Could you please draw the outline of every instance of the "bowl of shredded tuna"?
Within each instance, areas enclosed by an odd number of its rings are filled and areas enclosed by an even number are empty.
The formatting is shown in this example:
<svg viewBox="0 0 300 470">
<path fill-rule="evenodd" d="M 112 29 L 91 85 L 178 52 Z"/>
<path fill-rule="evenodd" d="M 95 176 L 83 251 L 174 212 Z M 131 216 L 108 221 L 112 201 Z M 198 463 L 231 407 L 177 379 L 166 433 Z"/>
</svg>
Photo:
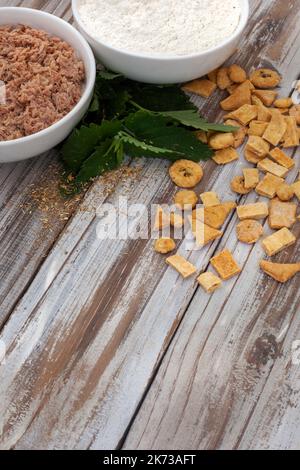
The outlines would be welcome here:
<svg viewBox="0 0 300 470">
<path fill-rule="evenodd" d="M 83 37 L 68 23 L 53 15 L 36 10 L 23 8 L 1 8 L 0 23 L 0 162 L 6 162 L 21 160 L 35 156 L 52 148 L 65 139 L 72 129 L 76 126 L 87 110 L 92 98 L 95 79 L 95 61 L 91 48 Z"/>
</svg>

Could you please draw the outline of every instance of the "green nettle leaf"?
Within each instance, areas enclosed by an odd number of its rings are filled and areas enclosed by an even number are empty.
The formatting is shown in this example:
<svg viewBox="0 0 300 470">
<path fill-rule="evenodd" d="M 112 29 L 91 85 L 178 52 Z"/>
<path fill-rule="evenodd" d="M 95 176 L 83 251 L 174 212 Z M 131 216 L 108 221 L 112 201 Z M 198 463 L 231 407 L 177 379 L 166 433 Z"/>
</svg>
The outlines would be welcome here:
<svg viewBox="0 0 300 470">
<path fill-rule="evenodd" d="M 62 157 L 63 161 L 69 170 L 76 171 L 80 168 L 81 164 L 93 151 L 99 140 L 99 126 L 95 124 L 91 124 L 89 127 L 83 126 L 73 131 L 64 144 L 61 150 Z"/>
<path fill-rule="evenodd" d="M 89 112 L 93 113 L 99 111 L 100 107 L 99 99 L 97 95 L 95 93 L 94 95 L 89 108 L 88 111 Z"/>
<path fill-rule="evenodd" d="M 110 101 L 106 106 L 105 110 L 105 114 L 107 119 L 117 119 L 121 117 L 126 112 L 126 108 L 127 104 L 130 99 L 130 96 L 126 90 L 118 90 L 114 98 L 110 100 Z"/>
<path fill-rule="evenodd" d="M 74 130 L 64 144 L 61 151 L 63 161 L 68 169 L 76 173 L 78 172 L 81 166 L 82 162 L 88 158 L 94 150 L 97 145 L 100 141 L 109 137 L 113 137 L 121 128 L 121 121 L 103 121 L 101 125 L 91 124 L 88 126 L 82 126 L 78 129 Z"/>
<path fill-rule="evenodd" d="M 173 126 L 171 127 L 167 127 L 165 130 L 159 129 L 153 132 L 151 139 L 149 141 L 152 145 L 167 148 L 177 154 L 181 154 L 179 158 L 183 158 L 195 161 L 205 160 L 211 158 L 213 155 L 213 151 L 209 147 L 198 140 L 192 133 L 185 129 Z"/>
<path fill-rule="evenodd" d="M 164 154 L 171 154 L 171 156 L 173 152 L 165 148 L 155 147 L 146 143 L 146 142 L 139 140 L 136 138 L 124 132 L 120 132 L 118 136 L 126 147 L 128 153 L 128 149 L 135 147 L 143 152 L 143 156 L 144 156 L 148 153 L 155 154 L 159 155 L 161 157 L 159 158 L 164 158 Z"/>
<path fill-rule="evenodd" d="M 189 99 L 187 95 L 176 85 L 168 86 L 157 86 L 138 84 L 130 89 L 130 93 L 132 97 L 132 101 L 136 103 L 143 108 L 152 111 L 160 112 L 162 111 L 185 110 L 197 109 L 193 103 Z"/>
<path fill-rule="evenodd" d="M 140 83 L 127 79 L 123 75 L 104 70 L 97 72 L 94 96 L 89 109 L 78 128 L 73 131 L 63 145 L 61 151 L 62 158 L 67 173 L 72 172 L 75 178 L 73 182 L 74 189 L 79 190 L 82 184 L 93 178 L 117 167 L 123 163 L 125 153 L 132 157 L 164 158 L 173 161 L 183 158 L 195 161 L 203 160 L 213 157 L 213 152 L 208 146 L 197 139 L 195 130 L 226 132 L 234 132 L 237 128 L 220 124 L 211 124 L 201 117 L 196 106 L 190 101 L 188 96 L 176 85 L 170 85 L 158 86 Z"/>
<path fill-rule="evenodd" d="M 198 112 L 195 110 L 186 110 L 184 111 L 173 111 L 161 112 L 162 116 L 168 117 L 188 127 L 190 127 L 207 132 L 211 130 L 221 132 L 233 132 L 239 129 L 232 126 L 228 126 L 221 124 L 209 124 L 206 120 L 199 116 Z"/>
<path fill-rule="evenodd" d="M 136 138 L 143 141 L 149 146 L 168 149 L 171 153 L 164 154 L 167 159 L 176 160 L 180 158 L 185 158 L 196 161 L 208 159 L 213 155 L 213 151 L 205 144 L 199 141 L 193 133 L 188 130 L 177 126 L 171 123 L 168 117 L 163 116 L 143 111 L 138 111 L 128 117 L 125 121 L 125 126 L 130 132 L 134 134 Z"/>
<path fill-rule="evenodd" d="M 164 128 L 171 124 L 171 119 L 160 114 L 154 113 L 147 111 L 140 110 L 130 114 L 124 121 L 124 127 L 130 130 L 133 134 L 137 135 L 141 138 L 147 138 L 152 135 L 153 130 L 158 129 Z"/>
<path fill-rule="evenodd" d="M 101 175 L 106 172 L 114 169 L 118 167 L 120 162 L 118 161 L 116 153 L 113 139 L 107 139 L 99 145 L 87 160 L 83 164 L 78 174 L 76 179 L 76 183 L 84 183 L 97 176 Z"/>
</svg>

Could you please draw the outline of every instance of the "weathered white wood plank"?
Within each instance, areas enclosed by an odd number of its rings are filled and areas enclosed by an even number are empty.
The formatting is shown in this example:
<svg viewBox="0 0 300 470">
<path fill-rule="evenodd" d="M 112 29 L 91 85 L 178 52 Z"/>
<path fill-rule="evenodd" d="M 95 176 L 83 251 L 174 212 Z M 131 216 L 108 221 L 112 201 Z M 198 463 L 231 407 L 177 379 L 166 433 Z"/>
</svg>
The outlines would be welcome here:
<svg viewBox="0 0 300 470">
<path fill-rule="evenodd" d="M 286 337 L 271 372 L 267 382 L 246 428 L 238 444 L 238 449 L 274 449 L 299 450 L 300 416 L 299 403 L 300 377 L 299 344 L 300 336 L 299 313 L 299 308 L 298 306 L 294 320 L 289 329 Z"/>
</svg>

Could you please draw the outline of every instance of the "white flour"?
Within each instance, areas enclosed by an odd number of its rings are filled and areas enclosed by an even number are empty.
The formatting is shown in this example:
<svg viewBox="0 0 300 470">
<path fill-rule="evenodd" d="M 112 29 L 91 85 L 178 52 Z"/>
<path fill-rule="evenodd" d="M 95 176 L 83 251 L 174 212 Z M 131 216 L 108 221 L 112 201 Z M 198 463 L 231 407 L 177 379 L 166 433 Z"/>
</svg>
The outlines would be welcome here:
<svg viewBox="0 0 300 470">
<path fill-rule="evenodd" d="M 216 46 L 234 33 L 239 23 L 241 11 L 239 0 L 81 0 L 79 7 L 79 12 L 82 20 L 90 34 L 96 38 L 114 47 L 138 53 L 178 55 L 185 55 L 200 52 Z"/>
</svg>

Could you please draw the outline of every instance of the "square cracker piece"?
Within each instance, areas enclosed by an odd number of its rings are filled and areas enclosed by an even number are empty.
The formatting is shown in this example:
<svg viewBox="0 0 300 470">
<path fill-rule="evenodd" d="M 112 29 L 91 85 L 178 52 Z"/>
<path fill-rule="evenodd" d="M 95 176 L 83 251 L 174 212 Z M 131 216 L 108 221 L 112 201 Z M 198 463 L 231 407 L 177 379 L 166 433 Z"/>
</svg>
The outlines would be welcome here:
<svg viewBox="0 0 300 470">
<path fill-rule="evenodd" d="M 262 101 L 265 106 L 272 106 L 272 105 L 277 97 L 278 96 L 278 92 L 271 90 L 266 90 L 262 89 L 262 90 L 257 89 L 252 91 L 252 94 L 256 96 Z"/>
<path fill-rule="evenodd" d="M 276 176 L 281 178 L 285 178 L 287 175 L 289 171 L 287 168 L 276 163 L 268 158 L 266 158 L 262 160 L 257 164 L 257 168 L 263 172 L 268 173 L 270 173 Z"/>
<path fill-rule="evenodd" d="M 244 168 L 243 171 L 244 181 L 244 185 L 246 189 L 254 189 L 257 185 L 259 182 L 259 170 L 256 168 Z"/>
<path fill-rule="evenodd" d="M 218 196 L 216 192 L 214 192 L 210 191 L 212 192 L 207 192 L 200 194 L 200 198 L 205 208 L 206 207 L 211 207 L 219 205 L 221 203 Z"/>
<path fill-rule="evenodd" d="M 241 124 L 244 126 L 248 125 L 250 122 L 257 118 L 258 111 L 257 110 L 257 106 L 253 105 L 246 104 L 231 113 L 231 118 L 236 120 Z"/>
<path fill-rule="evenodd" d="M 268 126 L 268 123 L 263 121 L 254 120 L 250 122 L 250 123 L 248 131 L 248 135 L 252 135 L 262 137 L 265 131 Z"/>
<path fill-rule="evenodd" d="M 240 220 L 244 220 L 251 219 L 258 220 L 266 218 L 269 214 L 269 210 L 267 204 L 263 202 L 258 202 L 260 203 L 249 204 L 237 207 L 237 214 Z"/>
<path fill-rule="evenodd" d="M 270 205 L 269 216 L 269 224 L 272 229 L 280 229 L 284 227 L 291 228 L 295 224 L 296 220 L 297 204 L 289 202 L 283 202 L 276 198 L 271 201 Z"/>
<path fill-rule="evenodd" d="M 187 278 L 194 274 L 197 270 L 197 268 L 196 267 L 181 256 L 177 254 L 167 258 L 166 263 L 175 269 L 183 278 Z"/>
<path fill-rule="evenodd" d="M 217 87 L 216 83 L 206 79 L 197 79 L 193 81 L 188 83 L 187 83 L 182 87 L 184 91 L 190 92 L 201 96 L 205 98 L 206 98 L 210 97 Z"/>
<path fill-rule="evenodd" d="M 254 135 L 250 136 L 249 137 L 247 147 L 251 152 L 255 153 L 258 157 L 263 158 L 267 156 L 270 150 L 270 146 L 268 142 L 267 142 L 262 138 L 258 136 L 252 136 Z"/>
<path fill-rule="evenodd" d="M 277 189 L 279 188 L 284 181 L 284 179 L 276 176 L 269 173 L 267 173 L 263 180 L 262 179 L 256 187 L 255 190 L 259 195 L 270 198 L 271 199 L 275 197 Z"/>
<path fill-rule="evenodd" d="M 253 95 L 252 98 L 252 103 L 256 105 L 258 110 L 258 114 L 257 119 L 259 121 L 263 121 L 268 123 L 270 122 L 272 118 L 272 114 L 270 110 L 266 107 L 264 105 L 261 100 L 257 97 Z"/>
<path fill-rule="evenodd" d="M 232 147 L 222 149 L 215 152 L 215 157 L 214 155 L 213 159 L 218 165 L 224 165 L 232 162 L 239 159 L 239 155 L 237 151 L 237 150 Z"/>
<path fill-rule="evenodd" d="M 276 109 L 272 109 L 272 117 L 270 122 L 264 134 L 263 135 L 263 139 L 267 141 L 273 145 L 276 146 L 280 143 L 287 129 L 287 124 L 284 117 L 280 112 L 280 111 Z"/>
<path fill-rule="evenodd" d="M 274 161 L 278 164 L 285 167 L 285 168 L 290 169 L 294 167 L 295 165 L 295 161 L 287 155 L 282 150 L 278 148 L 275 148 L 269 152 L 269 154 Z"/>
<path fill-rule="evenodd" d="M 227 280 L 241 272 L 241 269 L 234 259 L 233 256 L 229 250 L 225 249 L 225 250 L 221 252 L 217 255 L 211 259 L 211 263 L 214 268 L 218 273 L 223 280 Z"/>
<path fill-rule="evenodd" d="M 288 228 L 282 228 L 282 229 L 274 233 L 262 241 L 262 245 L 264 249 L 268 256 L 272 256 L 278 253 L 288 247 L 292 245 L 296 242 L 296 237 L 292 234 Z"/>
<path fill-rule="evenodd" d="M 287 148 L 297 146 L 299 146 L 299 137 L 296 118 L 292 116 L 287 116 L 286 118 L 285 116 L 286 127 L 286 131 L 283 137 L 283 148 Z"/>
<path fill-rule="evenodd" d="M 232 111 L 237 109 L 246 104 L 251 105 L 251 90 L 252 86 L 251 81 L 247 80 L 237 87 L 231 95 L 219 103 L 221 107 L 224 111 Z"/>
<path fill-rule="evenodd" d="M 220 278 L 214 274 L 210 272 L 208 272 L 201 274 L 197 279 L 198 282 L 203 288 L 207 293 L 212 293 L 222 285 L 222 282 Z"/>
</svg>

